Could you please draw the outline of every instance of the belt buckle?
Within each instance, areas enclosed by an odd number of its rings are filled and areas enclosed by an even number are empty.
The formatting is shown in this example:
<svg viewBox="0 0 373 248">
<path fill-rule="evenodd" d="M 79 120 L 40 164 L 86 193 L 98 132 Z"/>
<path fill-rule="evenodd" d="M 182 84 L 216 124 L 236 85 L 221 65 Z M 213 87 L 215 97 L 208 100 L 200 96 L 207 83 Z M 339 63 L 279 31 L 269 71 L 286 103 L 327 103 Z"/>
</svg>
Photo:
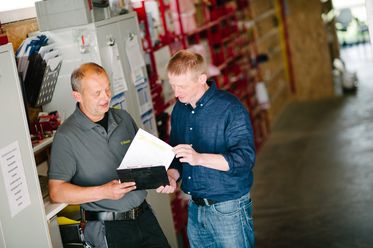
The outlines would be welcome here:
<svg viewBox="0 0 373 248">
<path fill-rule="evenodd" d="M 85 223 L 86 222 L 86 218 L 85 214 L 86 214 L 84 209 L 82 207 L 80 208 L 81 222 Z"/>
<path fill-rule="evenodd" d="M 137 219 L 136 218 L 136 209 L 131 209 L 129 213 L 129 218 L 133 220 Z"/>
</svg>

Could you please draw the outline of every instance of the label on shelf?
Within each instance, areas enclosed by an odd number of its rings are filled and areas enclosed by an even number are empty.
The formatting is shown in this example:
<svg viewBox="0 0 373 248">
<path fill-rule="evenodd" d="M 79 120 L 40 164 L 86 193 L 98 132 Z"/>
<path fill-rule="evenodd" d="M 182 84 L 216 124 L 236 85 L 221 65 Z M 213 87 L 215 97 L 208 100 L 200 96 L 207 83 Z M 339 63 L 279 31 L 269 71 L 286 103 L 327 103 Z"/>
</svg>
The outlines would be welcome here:
<svg viewBox="0 0 373 248">
<path fill-rule="evenodd" d="M 3 177 L 2 180 L 5 186 L 6 194 L 9 205 L 10 214 L 12 218 L 24 209 L 31 204 L 29 191 L 28 191 L 23 162 L 18 141 L 14 141 L 14 142 L 0 149 L 0 163 Z"/>
</svg>

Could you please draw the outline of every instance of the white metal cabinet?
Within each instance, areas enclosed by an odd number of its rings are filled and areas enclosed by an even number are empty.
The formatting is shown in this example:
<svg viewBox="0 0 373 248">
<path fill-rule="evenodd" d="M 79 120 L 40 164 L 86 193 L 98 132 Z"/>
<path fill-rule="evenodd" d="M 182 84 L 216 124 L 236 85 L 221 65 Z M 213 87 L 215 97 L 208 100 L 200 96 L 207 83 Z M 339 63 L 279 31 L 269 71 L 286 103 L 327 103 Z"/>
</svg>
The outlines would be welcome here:
<svg viewBox="0 0 373 248">
<path fill-rule="evenodd" d="M 155 119 L 150 91 L 149 82 L 146 71 L 145 65 L 141 68 L 144 78 L 144 82 L 136 86 L 136 82 L 133 78 L 129 60 L 134 58 L 129 57 L 126 51 L 126 42 L 130 36 L 137 39 L 137 44 L 141 47 L 139 30 L 136 13 L 131 13 L 124 15 L 118 16 L 105 20 L 85 25 L 64 29 L 42 32 L 49 37 L 61 54 L 63 58 L 61 70 L 53 97 L 51 103 L 47 104 L 42 108 L 46 111 L 52 111 L 57 110 L 66 118 L 75 110 L 75 103 L 71 95 L 70 76 L 73 70 L 83 63 L 90 62 L 94 62 L 100 64 L 106 69 L 109 74 L 113 69 L 111 54 L 113 48 L 109 45 L 114 42 L 119 54 L 121 66 L 125 79 L 127 88 L 124 92 L 125 103 L 126 109 L 135 120 L 138 126 L 157 136 Z M 143 56 L 142 49 L 140 56 Z"/>
<path fill-rule="evenodd" d="M 0 218 L 1 222 L 0 235 L 0 244 L 9 247 L 51 247 L 52 245 L 49 234 L 46 215 L 40 190 L 33 151 L 24 106 L 12 45 L 8 44 L 0 47 L 0 111 L 2 119 L 0 123 L 0 165 L 2 168 L 0 170 Z M 4 151 L 12 144 L 17 144 L 12 151 L 15 158 L 15 166 L 8 164 L 6 161 L 14 158 L 6 156 L 8 152 Z M 19 197 L 21 194 L 24 200 L 16 201 L 14 205 L 14 196 Z M 14 190 L 17 185 L 20 187 L 15 191 Z"/>
</svg>

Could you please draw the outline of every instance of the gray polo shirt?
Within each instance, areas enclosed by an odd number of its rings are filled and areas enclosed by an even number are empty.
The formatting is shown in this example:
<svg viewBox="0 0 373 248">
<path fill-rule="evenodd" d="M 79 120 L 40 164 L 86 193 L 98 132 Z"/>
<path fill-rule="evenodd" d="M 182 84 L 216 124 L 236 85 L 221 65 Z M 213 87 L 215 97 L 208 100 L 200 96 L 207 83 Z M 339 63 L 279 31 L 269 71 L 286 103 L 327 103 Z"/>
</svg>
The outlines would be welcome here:
<svg viewBox="0 0 373 248">
<path fill-rule="evenodd" d="M 79 186 L 96 186 L 104 184 L 114 179 L 118 179 L 116 169 L 118 167 L 138 129 L 134 121 L 126 111 L 120 110 L 110 109 L 108 115 L 108 132 L 101 126 L 93 122 L 82 113 L 77 105 L 76 109 L 72 115 L 59 127 L 53 141 L 50 166 L 48 174 L 50 179 L 63 180 Z M 94 211 L 116 211 L 120 212 L 127 211 L 141 204 L 147 195 L 147 191 L 139 190 L 128 193 L 120 200 L 102 200 L 94 202 L 82 204 L 83 209 Z"/>
</svg>

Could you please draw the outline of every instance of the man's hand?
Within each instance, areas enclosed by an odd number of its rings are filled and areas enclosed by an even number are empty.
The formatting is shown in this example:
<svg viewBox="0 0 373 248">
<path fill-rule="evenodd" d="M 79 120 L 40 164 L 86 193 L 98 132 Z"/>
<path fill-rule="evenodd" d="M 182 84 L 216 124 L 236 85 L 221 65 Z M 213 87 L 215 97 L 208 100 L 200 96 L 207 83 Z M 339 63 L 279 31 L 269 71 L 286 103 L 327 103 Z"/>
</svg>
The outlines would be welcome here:
<svg viewBox="0 0 373 248">
<path fill-rule="evenodd" d="M 170 185 L 162 186 L 158 187 L 156 190 L 157 193 L 167 193 L 165 194 L 173 193 L 177 187 L 177 183 L 176 182 L 177 180 L 180 176 L 179 172 L 175 169 L 169 169 L 167 172 Z"/>
<path fill-rule="evenodd" d="M 223 171 L 227 171 L 229 170 L 229 166 L 227 161 L 222 154 L 200 153 L 196 152 L 192 147 L 192 145 L 186 144 L 179 144 L 173 148 L 173 150 L 176 156 L 176 158 L 179 158 L 179 161 L 183 163 L 188 163 L 192 166 L 202 166 L 213 169 Z"/>
<path fill-rule="evenodd" d="M 102 188 L 104 196 L 105 199 L 116 200 L 120 199 L 127 193 L 136 189 L 135 182 L 129 182 L 119 183 L 121 182 L 117 180 L 113 180 L 113 181 L 107 183 L 103 185 L 102 184 Z"/>
<path fill-rule="evenodd" d="M 192 145 L 186 144 L 181 144 L 174 147 L 173 150 L 175 154 L 176 158 L 179 158 L 180 162 L 185 162 L 190 164 L 191 165 L 200 165 L 200 154 L 195 151 L 192 147 Z"/>
</svg>

